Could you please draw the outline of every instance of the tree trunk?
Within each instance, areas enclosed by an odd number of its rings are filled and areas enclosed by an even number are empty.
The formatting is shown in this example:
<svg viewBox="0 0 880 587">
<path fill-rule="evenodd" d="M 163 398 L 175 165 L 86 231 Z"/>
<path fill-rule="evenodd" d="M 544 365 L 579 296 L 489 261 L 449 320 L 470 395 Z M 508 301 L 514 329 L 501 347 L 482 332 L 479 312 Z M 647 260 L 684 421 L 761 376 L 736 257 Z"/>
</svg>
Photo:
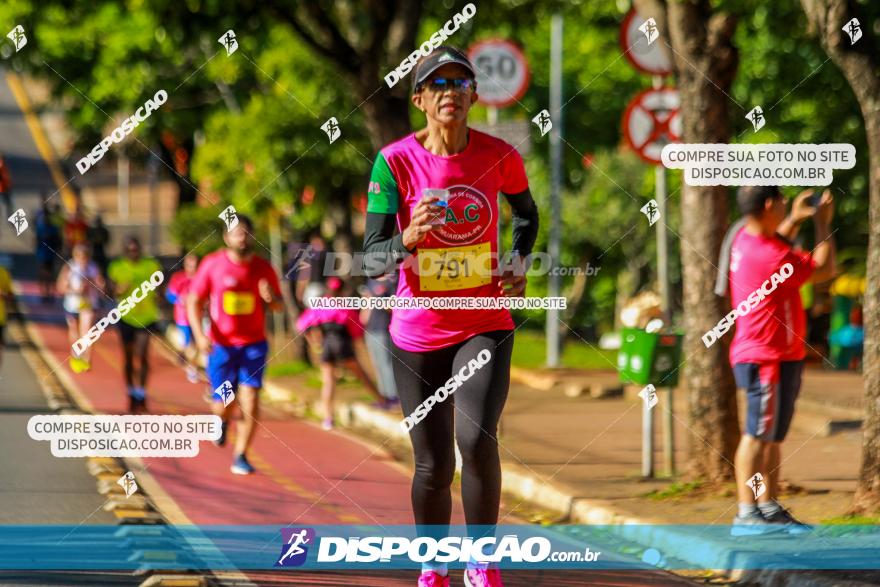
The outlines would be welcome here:
<svg viewBox="0 0 880 587">
<path fill-rule="evenodd" d="M 880 74 L 879 51 L 870 31 L 870 19 L 861 17 L 843 0 L 801 0 L 812 31 L 818 34 L 822 47 L 845 76 L 856 97 L 863 115 L 869 150 L 869 236 L 867 256 L 867 284 L 863 314 L 865 333 L 863 368 L 865 389 L 862 460 L 853 509 L 856 513 L 871 513 L 880 511 Z M 853 45 L 841 28 L 854 17 L 859 19 L 865 35 Z"/>
<path fill-rule="evenodd" d="M 718 481 L 733 479 L 733 457 L 740 435 L 737 415 L 736 390 L 727 352 L 729 342 L 719 341 L 707 350 L 700 337 L 718 322 L 728 310 L 723 299 L 713 294 L 718 252 L 727 227 L 728 209 L 728 188 L 721 186 L 696 187 L 683 184 L 681 206 L 681 246 L 683 281 L 683 313 L 685 324 L 683 383 L 689 398 L 689 424 L 688 472 L 691 477 Z M 736 22 L 732 16 L 712 13 L 709 0 L 690 0 L 665 3 L 648 0 L 635 3 L 641 14 L 654 16 L 663 34 L 656 43 L 667 42 L 671 46 L 681 100 L 682 143 L 729 143 L 730 88 L 736 73 L 738 54 L 732 43 Z"/>
<path fill-rule="evenodd" d="M 409 99 L 391 93 L 383 81 L 383 89 L 362 105 L 365 116 L 365 122 L 374 152 L 371 157 L 387 144 L 403 137 L 411 131 L 408 112 Z"/>
<path fill-rule="evenodd" d="M 399 64 L 416 46 L 416 36 L 422 16 L 422 3 L 405 0 L 371 0 L 361 4 L 356 11 L 355 18 L 369 24 L 359 27 L 351 25 L 352 13 L 343 4 L 337 7 L 307 4 L 304 10 L 294 10 L 279 2 L 268 1 L 269 8 L 284 22 L 288 23 L 299 36 L 320 56 L 328 60 L 338 68 L 340 75 L 349 79 L 355 87 L 356 110 L 362 109 L 374 152 L 410 132 L 408 90 L 411 78 L 407 76 L 392 88 L 388 88 L 384 80 L 384 75 Z"/>
</svg>

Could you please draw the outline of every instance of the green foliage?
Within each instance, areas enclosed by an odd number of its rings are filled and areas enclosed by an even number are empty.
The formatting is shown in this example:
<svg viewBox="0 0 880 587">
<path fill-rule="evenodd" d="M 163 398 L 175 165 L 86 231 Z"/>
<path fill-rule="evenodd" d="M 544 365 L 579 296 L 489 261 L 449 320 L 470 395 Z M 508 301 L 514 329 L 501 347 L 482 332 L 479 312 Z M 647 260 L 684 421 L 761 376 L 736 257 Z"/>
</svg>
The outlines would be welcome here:
<svg viewBox="0 0 880 587">
<path fill-rule="evenodd" d="M 181 207 L 171 224 L 170 229 L 171 236 L 184 252 L 193 252 L 201 257 L 223 246 L 222 236 L 224 228 L 223 222 L 217 217 L 222 210 L 220 206 L 210 207 L 190 206 Z"/>
<path fill-rule="evenodd" d="M 346 114 L 354 109 L 353 96 L 341 85 L 324 85 L 334 75 L 332 68 L 314 59 L 290 32 L 275 26 L 270 34 L 271 44 L 254 62 L 263 91 L 251 93 L 241 100 L 241 113 L 222 109 L 208 117 L 205 124 L 205 141 L 195 155 L 194 176 L 210 183 L 211 189 L 242 211 L 260 213 L 271 207 L 285 211 L 291 217 L 304 222 L 294 223 L 294 228 L 303 229 L 317 225 L 329 205 L 347 207 L 352 193 L 364 190 L 371 163 L 368 142 L 355 117 L 345 119 Z M 336 116 L 342 129 L 342 137 L 331 146 L 320 125 L 331 116 Z M 303 206 L 299 197 L 307 185 L 316 191 L 314 205 Z"/>
<path fill-rule="evenodd" d="M 80 150 L 89 148 L 161 87 L 169 92 L 169 101 L 114 152 L 125 149 L 136 162 L 157 150 L 163 135 L 188 146 L 194 181 L 207 200 L 230 203 L 260 220 L 270 208 L 281 212 L 289 229 L 300 232 L 318 225 L 328 215 L 345 218 L 358 214 L 350 202 L 365 190 L 373 156 L 360 98 L 334 63 L 311 48 L 269 4 L 163 0 L 11 1 L 0 4 L 0 22 L 7 31 L 20 22 L 29 33 L 28 49 L 10 57 L 11 66 L 48 80 Z M 581 297 L 563 317 L 569 326 L 606 330 L 612 326 L 615 298 L 623 284 L 634 291 L 652 285 L 656 278 L 655 236 L 639 209 L 653 194 L 654 170 L 622 147 L 621 117 L 629 100 L 652 83 L 623 57 L 617 34 L 631 2 L 538 2 L 527 0 L 487 0 L 449 43 L 465 48 L 479 39 L 509 37 L 521 47 L 531 68 L 531 85 L 519 102 L 498 112 L 500 120 L 529 120 L 548 104 L 550 69 L 550 15 L 557 10 L 564 14 L 563 111 L 563 218 L 561 266 L 601 266 L 599 274 L 588 278 Z M 732 139 L 739 142 L 840 142 L 855 144 L 858 160 L 855 170 L 835 173 L 836 237 L 852 268 L 863 267 L 867 238 L 867 146 L 861 113 L 846 80 L 809 32 L 799 3 L 756 0 L 716 0 L 713 7 L 736 14 L 739 70 L 730 93 Z M 531 132 L 532 151 L 526 161 L 531 185 L 542 215 L 537 250 L 546 250 L 549 230 L 549 138 Z M 674 298 L 680 298 L 679 214 L 700 214 L 700 210 L 679 210 L 680 171 L 668 173 L 671 278 Z M 330 16 L 348 38 L 364 38 L 369 23 L 358 4 L 334 4 Z M 460 2 L 426 2 L 416 38 L 425 39 L 462 6 Z M 182 211 L 172 230 L 183 248 L 205 237 L 198 212 Z M 764 109 L 768 125 L 754 134 L 744 114 L 758 103 Z M 343 136 L 331 145 L 319 127 L 330 115 L 338 118 Z M 235 28 L 240 48 L 228 57 L 216 40 L 228 28 Z M 857 7 L 871 24 L 880 19 L 880 3 L 860 1 Z M 547 292 L 547 277 L 530 278 L 530 296 Z M 543 323 L 545 312 L 523 312 L 517 319 Z M 575 294 L 576 279 L 564 277 L 563 293 Z M 486 120 L 486 109 L 478 104 L 471 116 L 474 121 Z M 416 128 L 425 125 L 423 116 L 411 108 L 411 119 Z M 301 195 L 306 188 L 314 189 L 314 201 L 306 206 Z M 593 156 L 593 166 L 584 168 L 583 155 Z M 810 230 L 804 230 L 804 245 L 810 247 Z M 510 244 L 509 224 L 505 227 L 504 242 Z"/>
<path fill-rule="evenodd" d="M 289 376 L 300 375 L 307 372 L 315 372 L 314 368 L 304 361 L 297 360 L 283 362 L 270 364 L 266 369 L 266 375 L 271 378 Z"/>
<path fill-rule="evenodd" d="M 866 253 L 868 205 L 868 150 L 863 119 L 856 99 L 844 76 L 822 49 L 817 39 L 809 34 L 807 21 L 799 3 L 776 2 L 769 3 L 758 0 L 737 0 L 722 3 L 723 8 L 737 15 L 739 21 L 735 41 L 740 53 L 738 74 L 732 89 L 732 98 L 743 107 L 731 103 L 734 133 L 740 142 L 795 143 L 851 143 L 856 147 L 857 163 L 853 170 L 835 172 L 832 187 L 836 201 L 835 234 L 839 248 L 853 247 L 861 253 L 861 260 L 854 260 L 854 265 L 863 265 Z M 761 104 L 768 124 L 756 134 L 744 116 L 756 104 Z M 869 23 L 880 21 L 880 4 L 862 1 L 857 9 Z M 812 248 L 812 230 L 803 232 L 805 248 Z M 794 187 L 783 189 L 791 197 L 801 189 Z"/>
<path fill-rule="evenodd" d="M 687 482 L 676 482 L 663 489 L 651 491 L 644 496 L 648 498 L 657 501 L 661 501 L 669 499 L 673 499 L 692 496 L 699 493 L 702 488 L 707 484 L 702 480 Z"/>
<path fill-rule="evenodd" d="M 587 344 L 573 337 L 564 346 L 561 359 L 562 366 L 585 369 L 606 370 L 615 369 L 617 352 L 613 350 L 604 350 Z M 513 365 L 523 368 L 538 368 L 543 367 L 545 363 L 546 339 L 542 332 L 524 327 L 517 330 L 515 334 L 515 343 L 511 361 Z"/>
</svg>

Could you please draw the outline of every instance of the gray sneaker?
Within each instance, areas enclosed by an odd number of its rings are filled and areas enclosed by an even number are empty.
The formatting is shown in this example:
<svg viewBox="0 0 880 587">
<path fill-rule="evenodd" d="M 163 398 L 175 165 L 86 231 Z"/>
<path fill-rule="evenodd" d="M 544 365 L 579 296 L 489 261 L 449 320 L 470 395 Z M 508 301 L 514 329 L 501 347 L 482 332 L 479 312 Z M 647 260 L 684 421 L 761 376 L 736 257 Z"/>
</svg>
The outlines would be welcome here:
<svg viewBox="0 0 880 587">
<path fill-rule="evenodd" d="M 764 519 L 770 524 L 779 525 L 789 534 L 795 535 L 807 533 L 813 530 L 811 526 L 801 522 L 792 516 L 790 512 L 780 505 L 780 510 L 770 516 L 764 515 Z"/>
<path fill-rule="evenodd" d="M 737 537 L 742 536 L 750 536 L 761 535 L 776 532 L 781 532 L 784 528 L 780 525 L 769 522 L 758 510 L 743 517 L 737 515 L 734 517 L 730 532 L 731 536 Z"/>
</svg>

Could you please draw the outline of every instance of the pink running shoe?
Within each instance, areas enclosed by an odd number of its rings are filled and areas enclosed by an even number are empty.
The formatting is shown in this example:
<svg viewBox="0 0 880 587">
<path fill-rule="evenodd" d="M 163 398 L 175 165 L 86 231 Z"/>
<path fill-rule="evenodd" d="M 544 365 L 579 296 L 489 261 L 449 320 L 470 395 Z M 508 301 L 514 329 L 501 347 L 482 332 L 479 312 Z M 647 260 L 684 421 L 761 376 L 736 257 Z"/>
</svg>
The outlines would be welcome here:
<svg viewBox="0 0 880 587">
<path fill-rule="evenodd" d="M 464 582 L 467 587 L 503 587 L 503 583 L 501 579 L 500 571 L 495 568 L 479 569 L 481 568 L 467 568 L 464 574 Z"/>
<path fill-rule="evenodd" d="M 418 581 L 417 587 L 450 587 L 450 580 L 448 575 L 444 577 L 433 571 L 426 571 L 421 574 Z"/>
</svg>

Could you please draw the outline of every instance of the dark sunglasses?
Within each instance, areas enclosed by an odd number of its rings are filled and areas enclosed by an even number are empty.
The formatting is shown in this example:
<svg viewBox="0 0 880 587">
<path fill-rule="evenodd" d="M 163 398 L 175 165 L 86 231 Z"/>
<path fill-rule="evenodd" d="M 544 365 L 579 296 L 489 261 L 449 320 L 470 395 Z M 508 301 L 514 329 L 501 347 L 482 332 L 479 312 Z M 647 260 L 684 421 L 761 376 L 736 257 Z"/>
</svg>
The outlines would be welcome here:
<svg viewBox="0 0 880 587">
<path fill-rule="evenodd" d="M 446 90 L 451 89 L 457 92 L 465 92 L 472 88 L 476 89 L 476 84 L 475 80 L 468 78 L 435 78 L 419 85 L 418 91 L 427 86 L 431 91 L 439 93 L 445 92 Z"/>
</svg>

